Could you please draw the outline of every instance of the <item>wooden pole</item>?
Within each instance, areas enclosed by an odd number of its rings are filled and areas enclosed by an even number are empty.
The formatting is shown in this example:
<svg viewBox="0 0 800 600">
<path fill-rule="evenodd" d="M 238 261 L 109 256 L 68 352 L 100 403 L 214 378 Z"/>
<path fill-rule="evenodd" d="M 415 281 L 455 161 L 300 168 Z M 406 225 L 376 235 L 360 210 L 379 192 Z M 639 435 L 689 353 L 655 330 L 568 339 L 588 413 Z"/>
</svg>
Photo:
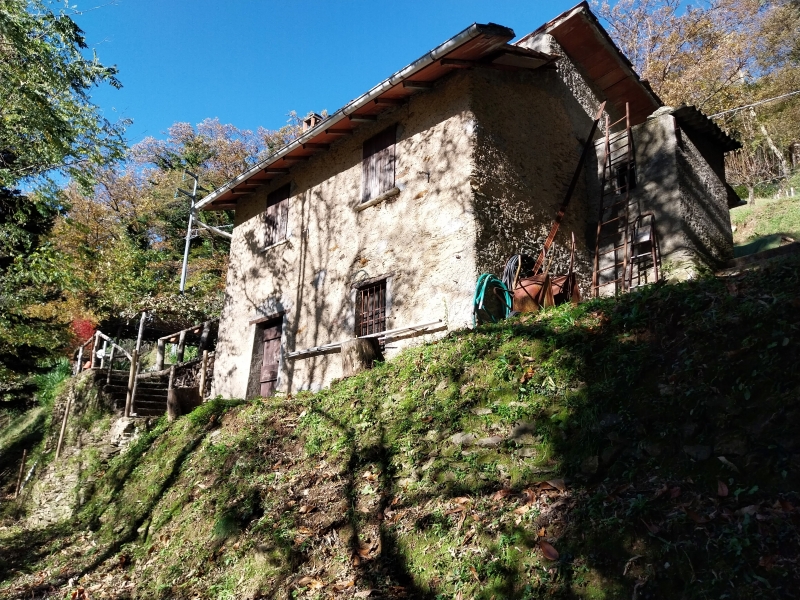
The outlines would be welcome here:
<svg viewBox="0 0 800 600">
<path fill-rule="evenodd" d="M 108 371 L 107 376 L 106 385 L 110 385 L 112 371 L 113 369 L 113 363 L 115 356 L 116 347 L 114 343 L 112 343 L 111 350 L 109 358 Z"/>
<path fill-rule="evenodd" d="M 73 395 L 74 392 L 69 392 L 67 402 L 65 409 L 56 450 L 55 458 L 57 461 L 60 456 L 61 451 L 67 423 L 69 413 L 71 408 Z"/>
<path fill-rule="evenodd" d="M 179 364 L 183 362 L 184 360 L 185 342 L 186 332 L 185 330 L 180 332 L 177 350 L 176 353 L 176 363 Z"/>
<path fill-rule="evenodd" d="M 207 321 L 203 323 L 203 327 L 198 348 L 201 352 L 204 351 L 207 345 L 211 327 L 211 321 Z"/>
<path fill-rule="evenodd" d="M 199 388 L 199 393 L 201 401 L 205 398 L 206 377 L 206 373 L 208 361 L 208 350 L 203 350 L 202 354 L 202 358 L 200 367 Z"/>
<path fill-rule="evenodd" d="M 100 332 L 96 330 L 93 340 L 92 345 L 92 349 L 91 368 L 95 368 L 97 364 L 98 360 L 97 353 L 99 342 L 100 337 L 99 336 Z"/>
<path fill-rule="evenodd" d="M 104 337 L 102 348 L 102 356 L 100 359 L 100 369 L 104 368 L 105 364 L 105 360 L 108 343 L 108 342 Z"/>
<path fill-rule="evenodd" d="M 160 338 L 157 342 L 157 353 L 155 370 L 159 371 L 163 370 L 164 366 L 165 356 L 165 350 L 166 340 Z"/>
<path fill-rule="evenodd" d="M 145 327 L 145 323 L 147 312 L 143 310 L 140 320 L 139 328 L 137 338 L 136 346 L 135 348 L 138 353 L 140 351 L 142 339 Z"/>
<path fill-rule="evenodd" d="M 27 455 L 27 449 L 24 449 L 17 482 L 14 498 L 16 500 L 19 495 L 25 463 Z"/>
<path fill-rule="evenodd" d="M 130 417 L 134 399 L 134 393 L 136 376 L 138 359 L 138 350 L 134 349 L 131 360 L 128 384 L 127 388 L 126 401 L 124 413 L 124 417 Z"/>
<path fill-rule="evenodd" d="M 83 351 L 83 345 L 81 345 L 78 351 L 77 362 L 76 368 L 75 371 L 75 375 L 77 375 L 81 373 L 83 364 L 82 365 Z"/>
</svg>

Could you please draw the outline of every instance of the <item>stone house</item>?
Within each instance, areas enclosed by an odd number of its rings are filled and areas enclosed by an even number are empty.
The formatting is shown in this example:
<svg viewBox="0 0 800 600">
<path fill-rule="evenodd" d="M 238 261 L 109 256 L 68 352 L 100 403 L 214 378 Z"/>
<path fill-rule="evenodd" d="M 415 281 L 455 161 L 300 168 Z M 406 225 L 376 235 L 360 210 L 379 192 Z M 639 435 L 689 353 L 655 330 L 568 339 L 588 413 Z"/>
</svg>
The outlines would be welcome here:
<svg viewBox="0 0 800 600">
<path fill-rule="evenodd" d="M 722 154 L 735 143 L 698 111 L 666 109 L 613 43 L 584 2 L 514 44 L 515 32 L 503 26 L 474 24 L 324 119 L 315 115 L 306 120 L 304 132 L 297 139 L 199 202 L 199 210 L 236 210 L 228 277 L 215 363 L 214 392 L 229 397 L 252 397 L 282 391 L 320 388 L 342 374 L 339 343 L 358 336 L 380 337 L 387 358 L 408 344 L 472 324 L 474 290 L 478 273 L 501 272 L 509 254 L 537 254 L 560 206 L 600 104 L 605 101 L 609 124 L 628 113 L 635 150 L 637 193 L 656 216 L 662 263 L 676 258 L 715 262 L 731 256 L 732 241 Z M 551 252 L 554 271 L 566 269 L 570 234 L 577 236 L 576 269 L 585 296 L 590 295 L 604 160 L 603 123 Z"/>
</svg>

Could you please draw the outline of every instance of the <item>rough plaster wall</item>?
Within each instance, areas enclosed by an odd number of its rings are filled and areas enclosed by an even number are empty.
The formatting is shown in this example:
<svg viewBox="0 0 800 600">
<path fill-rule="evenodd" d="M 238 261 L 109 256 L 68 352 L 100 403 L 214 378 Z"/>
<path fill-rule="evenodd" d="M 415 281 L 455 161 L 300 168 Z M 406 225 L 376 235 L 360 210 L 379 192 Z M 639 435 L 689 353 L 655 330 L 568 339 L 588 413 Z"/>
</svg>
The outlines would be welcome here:
<svg viewBox="0 0 800 600">
<path fill-rule="evenodd" d="M 591 119 L 558 73 L 552 69 L 540 69 L 532 72 L 478 71 L 474 76 L 472 107 L 478 123 L 475 153 L 475 171 L 472 178 L 477 224 L 477 262 L 479 270 L 500 274 L 509 255 L 519 252 L 535 256 L 540 252 L 573 175 L 591 125 Z M 596 167 L 587 165 L 575 191 L 555 242 L 551 272 L 562 274 L 568 271 L 570 233 L 576 233 L 576 268 L 585 296 L 591 279 L 591 249 L 587 243 L 588 199 L 586 173 L 594 174 Z"/>
<path fill-rule="evenodd" d="M 239 202 L 217 352 L 214 393 L 229 397 L 246 396 L 256 329 L 249 321 L 285 310 L 282 353 L 353 338 L 355 318 L 351 282 L 392 273 L 387 329 L 397 328 L 444 318 L 449 329 L 466 326 L 471 320 L 471 300 L 477 273 L 474 257 L 475 233 L 469 179 L 475 122 L 469 108 L 468 75 L 460 72 L 437 85 L 434 90 L 416 95 L 407 105 L 380 116 L 378 123 L 361 126 L 352 137 L 337 142 L 331 149 Z M 400 195 L 361 212 L 353 210 L 361 198 L 361 161 L 363 140 L 398 122 L 396 181 Z M 319 388 L 342 374 L 340 356 L 336 353 L 308 358 L 282 361 L 279 390 Z M 292 180 L 287 243 L 263 251 L 261 220 L 267 193 Z M 389 357 L 402 346 L 419 341 L 420 337 L 389 343 Z"/>
</svg>

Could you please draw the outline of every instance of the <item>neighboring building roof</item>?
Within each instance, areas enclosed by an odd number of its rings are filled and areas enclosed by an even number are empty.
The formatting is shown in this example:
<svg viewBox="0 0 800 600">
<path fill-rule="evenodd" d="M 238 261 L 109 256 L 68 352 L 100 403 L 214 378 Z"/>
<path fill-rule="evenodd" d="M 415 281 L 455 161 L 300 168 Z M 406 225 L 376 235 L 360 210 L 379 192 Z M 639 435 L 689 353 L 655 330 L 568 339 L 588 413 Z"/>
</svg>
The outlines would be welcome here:
<svg viewBox="0 0 800 600">
<path fill-rule="evenodd" d="M 616 45 L 590 9 L 589 4 L 584 1 L 545 24 L 535 31 L 518 41 L 515 45 L 524 45 L 526 41 L 546 33 L 553 36 L 567 55 L 602 94 L 618 115 L 624 115 L 626 102 L 630 103 L 631 117 L 631 125 L 640 124 L 663 103 L 645 80 L 640 79 L 630 62 Z"/>
<path fill-rule="evenodd" d="M 237 200 L 267 182 L 288 172 L 292 166 L 309 159 L 318 152 L 327 150 L 341 136 L 350 134 L 362 122 L 376 121 L 382 111 L 404 103 L 415 93 L 432 87 L 434 82 L 457 68 L 483 67 L 504 70 L 534 69 L 555 61 L 558 57 L 507 44 L 516 35 L 510 28 L 491 24 L 474 24 L 377 85 L 241 175 L 215 190 L 196 204 L 199 210 L 222 210 L 235 208 Z"/>
<path fill-rule="evenodd" d="M 700 110 L 692 105 L 684 105 L 670 112 L 677 120 L 681 127 L 685 129 L 689 133 L 696 132 L 709 137 L 719 145 L 724 152 L 736 150 L 742 147 L 742 144 L 730 136 L 724 131 L 712 120 Z"/>
</svg>

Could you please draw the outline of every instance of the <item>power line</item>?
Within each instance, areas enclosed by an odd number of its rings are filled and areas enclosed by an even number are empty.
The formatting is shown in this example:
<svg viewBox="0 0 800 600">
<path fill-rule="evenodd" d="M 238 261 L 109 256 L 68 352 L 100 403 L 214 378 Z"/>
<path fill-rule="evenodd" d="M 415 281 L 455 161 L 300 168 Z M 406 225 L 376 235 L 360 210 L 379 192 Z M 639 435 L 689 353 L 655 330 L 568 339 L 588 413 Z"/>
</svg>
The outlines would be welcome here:
<svg viewBox="0 0 800 600">
<path fill-rule="evenodd" d="M 800 90 L 799 90 L 781 95 L 763 100 L 747 105 L 728 110 L 718 113 L 709 116 L 709 118 L 715 118 L 727 114 L 735 112 L 777 100 L 795 95 L 800 94 Z"/>
</svg>

